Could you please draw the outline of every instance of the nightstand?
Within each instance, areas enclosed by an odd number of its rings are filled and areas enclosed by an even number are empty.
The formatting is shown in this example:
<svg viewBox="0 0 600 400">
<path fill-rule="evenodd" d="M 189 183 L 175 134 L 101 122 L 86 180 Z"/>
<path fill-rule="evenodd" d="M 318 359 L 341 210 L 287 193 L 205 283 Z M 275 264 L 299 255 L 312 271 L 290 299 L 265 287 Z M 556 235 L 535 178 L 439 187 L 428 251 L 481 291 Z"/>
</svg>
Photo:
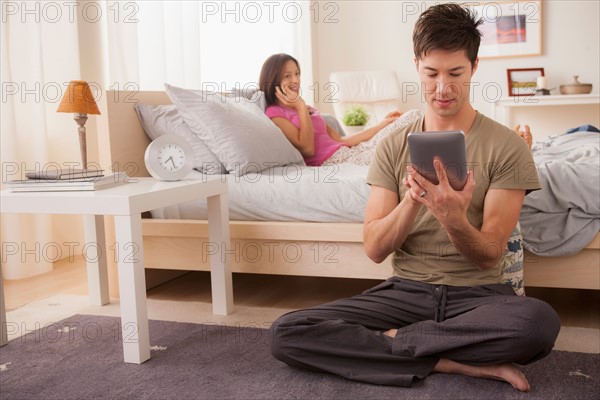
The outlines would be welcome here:
<svg viewBox="0 0 600 400">
<path fill-rule="evenodd" d="M 99 254 L 106 255 L 106 248 L 103 216 L 114 216 L 118 269 L 122 336 L 125 362 L 139 364 L 149 359 L 150 354 L 141 217 L 142 212 L 200 199 L 207 198 L 209 215 L 209 238 L 212 243 L 218 243 L 221 251 L 229 247 L 228 185 L 221 178 L 205 180 L 185 180 L 173 182 L 161 182 L 151 178 L 131 178 L 129 183 L 97 191 L 47 192 L 19 192 L 1 191 L 0 212 L 5 213 L 76 214 L 84 216 L 85 234 L 85 243 L 96 243 Z M 211 272 L 213 313 L 225 316 L 233 310 L 232 277 L 230 263 L 216 251 L 211 257 Z M 109 303 L 107 266 L 105 257 L 86 257 L 90 303 L 94 305 L 103 305 Z M 6 318 L 1 276 L 0 279 L 0 345 L 6 344 Z"/>
</svg>

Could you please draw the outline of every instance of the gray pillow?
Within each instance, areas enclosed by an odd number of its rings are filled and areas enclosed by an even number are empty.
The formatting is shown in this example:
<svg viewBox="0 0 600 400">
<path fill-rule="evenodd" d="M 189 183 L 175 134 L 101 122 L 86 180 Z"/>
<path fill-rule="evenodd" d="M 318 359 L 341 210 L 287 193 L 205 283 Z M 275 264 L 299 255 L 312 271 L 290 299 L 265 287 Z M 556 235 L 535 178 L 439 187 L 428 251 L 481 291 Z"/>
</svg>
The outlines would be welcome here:
<svg viewBox="0 0 600 400">
<path fill-rule="evenodd" d="M 338 120 L 332 115 L 328 114 L 325 114 L 321 113 L 322 118 L 324 119 L 327 125 L 338 131 L 338 133 L 342 136 L 346 136 L 346 134 Z"/>
<path fill-rule="evenodd" d="M 260 172 L 270 167 L 296 164 L 305 165 L 302 155 L 287 139 L 280 130 L 260 109 L 253 101 L 237 97 L 229 98 L 225 96 L 204 93 L 165 85 L 167 93 L 191 129 L 209 148 L 223 164 L 230 173 L 240 176 L 250 172 Z"/>
<path fill-rule="evenodd" d="M 206 174 L 225 174 L 228 172 L 216 156 L 201 139 L 196 136 L 185 122 L 175 105 L 152 105 L 139 103 L 135 105 L 135 109 L 141 124 L 144 130 L 151 140 L 154 140 L 160 136 L 167 134 L 174 134 L 182 137 L 192 146 L 194 154 L 194 168 Z"/>
</svg>

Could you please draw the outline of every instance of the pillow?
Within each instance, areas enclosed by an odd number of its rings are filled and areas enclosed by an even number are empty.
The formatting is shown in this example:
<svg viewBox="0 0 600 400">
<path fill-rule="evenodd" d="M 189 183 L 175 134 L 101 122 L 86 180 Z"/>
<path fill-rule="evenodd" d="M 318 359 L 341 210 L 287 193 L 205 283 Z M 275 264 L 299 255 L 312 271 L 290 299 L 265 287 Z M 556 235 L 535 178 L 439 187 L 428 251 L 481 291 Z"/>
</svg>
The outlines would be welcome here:
<svg viewBox="0 0 600 400">
<path fill-rule="evenodd" d="M 270 167 L 296 164 L 305 165 L 302 155 L 287 139 L 276 125 L 251 101 L 237 97 L 232 98 L 179 88 L 165 84 L 167 93 L 191 129 L 209 148 L 223 164 L 230 173 L 240 176 L 250 172 L 260 172 Z"/>
<path fill-rule="evenodd" d="M 255 103 L 262 112 L 264 113 L 267 107 L 265 96 L 263 91 L 257 91 L 251 96 L 250 101 Z"/>
<path fill-rule="evenodd" d="M 321 113 L 321 117 L 325 120 L 326 124 L 337 131 L 341 136 L 347 136 L 344 130 L 339 122 L 333 115 Z"/>
<path fill-rule="evenodd" d="M 503 275 L 502 282 L 511 284 L 517 295 L 525 296 L 523 265 L 524 261 L 523 240 L 519 223 L 515 226 L 508 241 L 505 253 L 500 263 L 500 267 Z"/>
<path fill-rule="evenodd" d="M 244 98 L 256 104 L 261 111 L 264 112 L 267 106 L 266 101 L 264 96 L 264 92 L 260 91 L 257 86 L 255 86 L 252 84 L 248 84 L 241 88 L 237 87 L 227 92 L 228 95 L 232 95 L 236 97 Z"/>
<path fill-rule="evenodd" d="M 143 129 L 152 141 L 163 135 L 171 133 L 182 137 L 192 146 L 194 154 L 194 168 L 206 174 L 226 174 L 227 170 L 212 151 L 196 136 L 185 122 L 175 105 L 157 105 L 141 104 L 139 103 L 134 106 Z"/>
</svg>

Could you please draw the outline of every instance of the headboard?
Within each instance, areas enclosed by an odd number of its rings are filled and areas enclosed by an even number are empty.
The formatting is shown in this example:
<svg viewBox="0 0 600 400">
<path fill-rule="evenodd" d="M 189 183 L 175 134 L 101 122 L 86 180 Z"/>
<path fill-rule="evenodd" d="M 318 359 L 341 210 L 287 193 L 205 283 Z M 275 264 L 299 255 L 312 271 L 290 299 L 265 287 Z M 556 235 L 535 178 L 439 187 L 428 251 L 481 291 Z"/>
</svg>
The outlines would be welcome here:
<svg viewBox="0 0 600 400">
<path fill-rule="evenodd" d="M 132 176 L 149 176 L 144 163 L 144 152 L 150 140 L 141 127 L 134 106 L 139 103 L 156 105 L 165 104 L 172 104 L 165 91 L 114 91 L 110 90 L 105 92 L 100 102 L 101 116 L 97 118 L 99 158 L 101 166 L 106 170 L 123 171 Z"/>
</svg>

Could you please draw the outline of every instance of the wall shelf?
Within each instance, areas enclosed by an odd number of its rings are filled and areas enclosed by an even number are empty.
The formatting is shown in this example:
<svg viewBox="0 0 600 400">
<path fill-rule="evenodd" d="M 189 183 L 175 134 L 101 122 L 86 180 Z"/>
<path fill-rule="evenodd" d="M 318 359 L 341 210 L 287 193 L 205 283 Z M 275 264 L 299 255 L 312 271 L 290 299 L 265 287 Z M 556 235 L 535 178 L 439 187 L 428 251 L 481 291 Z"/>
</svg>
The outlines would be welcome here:
<svg viewBox="0 0 600 400">
<path fill-rule="evenodd" d="M 538 140 L 551 135 L 563 133 L 568 129 L 585 124 L 590 124 L 599 126 L 600 122 L 600 93 L 589 93 L 591 94 L 571 95 L 523 96 L 503 97 L 492 104 L 492 118 L 508 127 L 513 127 L 517 124 L 530 124 L 534 133 L 534 139 Z"/>
<path fill-rule="evenodd" d="M 600 93 L 589 93 L 591 94 L 571 95 L 558 95 L 536 96 L 518 96 L 501 98 L 501 99 L 495 102 L 495 107 L 522 107 L 551 106 L 589 104 L 600 104 Z"/>
</svg>

